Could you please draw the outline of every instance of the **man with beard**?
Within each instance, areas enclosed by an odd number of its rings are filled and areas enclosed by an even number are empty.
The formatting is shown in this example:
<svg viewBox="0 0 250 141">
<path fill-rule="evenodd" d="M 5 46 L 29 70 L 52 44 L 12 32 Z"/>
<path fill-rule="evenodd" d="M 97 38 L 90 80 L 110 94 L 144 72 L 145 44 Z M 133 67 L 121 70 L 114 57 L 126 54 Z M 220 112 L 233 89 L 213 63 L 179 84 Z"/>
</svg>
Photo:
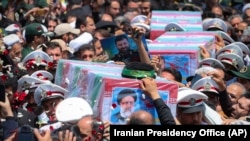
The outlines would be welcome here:
<svg viewBox="0 0 250 141">
<path fill-rule="evenodd" d="M 223 125 L 229 125 L 238 120 L 242 120 L 247 121 L 249 117 L 250 110 L 249 106 L 250 108 L 250 93 L 248 92 L 247 92 L 241 96 L 238 100 L 237 103 L 232 105 L 232 109 L 230 118 L 223 121 Z"/>
<path fill-rule="evenodd" d="M 119 112 L 114 114 L 112 118 L 112 122 L 119 124 L 126 124 L 128 120 L 128 119 L 130 116 L 134 111 L 134 105 L 137 99 L 137 97 L 136 92 L 130 89 L 124 89 L 120 91 L 117 97 L 117 101 L 120 107 L 120 111 Z"/>
<path fill-rule="evenodd" d="M 133 51 L 135 50 L 130 49 L 129 41 L 126 35 L 121 35 L 117 36 L 115 40 L 115 44 L 119 52 L 119 53 L 114 56 L 111 60 L 127 63 L 128 62 L 140 62 L 139 54 L 138 51 Z"/>
</svg>

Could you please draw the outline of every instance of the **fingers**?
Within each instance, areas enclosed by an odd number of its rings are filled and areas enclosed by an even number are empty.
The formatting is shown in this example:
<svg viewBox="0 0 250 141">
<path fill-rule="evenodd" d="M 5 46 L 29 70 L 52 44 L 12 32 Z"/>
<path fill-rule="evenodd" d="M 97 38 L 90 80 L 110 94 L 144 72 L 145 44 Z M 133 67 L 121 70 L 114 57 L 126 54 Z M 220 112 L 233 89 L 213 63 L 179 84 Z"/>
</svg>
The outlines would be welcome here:
<svg viewBox="0 0 250 141">
<path fill-rule="evenodd" d="M 15 132 L 9 137 L 8 138 L 8 139 L 4 141 L 8 141 L 7 140 L 9 141 L 11 141 L 15 140 L 16 134 L 16 132 Z"/>
<path fill-rule="evenodd" d="M 42 137 L 47 140 L 50 140 L 51 138 L 51 131 L 50 130 L 46 130 L 45 133 L 44 137 L 43 135 Z"/>
<path fill-rule="evenodd" d="M 63 135 L 62 131 L 60 131 L 58 137 L 59 135 L 59 140 L 62 141 L 63 141 Z"/>
<path fill-rule="evenodd" d="M 65 133 L 64 133 L 64 138 L 62 136 L 63 136 L 61 131 L 61 133 L 59 132 L 59 139 L 60 139 L 60 141 L 76 141 L 76 137 L 74 137 L 73 132 L 70 131 L 68 130 L 65 131 Z M 61 136 L 61 137 L 60 137 Z"/>
<path fill-rule="evenodd" d="M 144 81 L 146 80 L 144 79 L 143 78 L 139 84 L 142 90 L 145 90 Z"/>
<path fill-rule="evenodd" d="M 141 85 L 142 90 L 146 90 L 147 87 L 156 85 L 155 79 L 153 78 L 152 78 L 146 77 L 148 78 L 143 78 L 141 81 L 140 85 Z"/>
<path fill-rule="evenodd" d="M 215 35 L 216 41 L 221 42 L 223 42 L 223 39 L 220 35 L 216 34 Z"/>
<path fill-rule="evenodd" d="M 66 130 L 65 133 L 64 137 L 64 141 L 69 141 L 70 135 L 69 130 Z"/>
<path fill-rule="evenodd" d="M 38 129 L 34 129 L 33 132 L 36 137 L 38 140 L 42 138 L 42 137 Z"/>
<path fill-rule="evenodd" d="M 206 50 L 204 46 L 199 46 L 201 52 L 204 53 L 206 52 Z"/>
<path fill-rule="evenodd" d="M 74 137 L 72 132 L 68 132 L 69 136 L 68 134 L 68 141 L 72 141 Z"/>
</svg>

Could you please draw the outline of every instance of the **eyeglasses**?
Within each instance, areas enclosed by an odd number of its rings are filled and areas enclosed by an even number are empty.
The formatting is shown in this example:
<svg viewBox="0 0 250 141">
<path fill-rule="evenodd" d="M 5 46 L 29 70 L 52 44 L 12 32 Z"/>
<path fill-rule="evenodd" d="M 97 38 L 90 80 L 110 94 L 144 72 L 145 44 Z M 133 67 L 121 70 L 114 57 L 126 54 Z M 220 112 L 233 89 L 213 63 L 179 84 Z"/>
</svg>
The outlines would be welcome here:
<svg viewBox="0 0 250 141">
<path fill-rule="evenodd" d="M 95 56 L 93 55 L 83 55 L 82 58 L 84 59 L 89 58 L 93 58 Z"/>
</svg>

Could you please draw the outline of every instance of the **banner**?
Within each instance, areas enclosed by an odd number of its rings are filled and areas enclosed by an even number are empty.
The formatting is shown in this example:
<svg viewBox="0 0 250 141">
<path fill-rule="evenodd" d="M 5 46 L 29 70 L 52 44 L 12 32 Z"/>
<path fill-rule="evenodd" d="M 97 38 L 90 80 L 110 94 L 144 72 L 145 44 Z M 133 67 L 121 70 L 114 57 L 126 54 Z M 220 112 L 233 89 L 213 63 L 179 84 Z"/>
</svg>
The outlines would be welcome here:
<svg viewBox="0 0 250 141">
<path fill-rule="evenodd" d="M 203 31 L 202 23 L 201 12 L 193 11 L 165 11 L 167 10 L 161 11 L 157 10 L 153 10 L 152 13 L 152 15 L 150 27 L 151 30 L 150 35 L 150 39 L 153 40 L 154 40 L 161 35 L 165 33 L 165 29 L 166 25 L 172 22 L 174 22 L 180 25 L 184 28 L 186 32 L 193 31 Z"/>
</svg>

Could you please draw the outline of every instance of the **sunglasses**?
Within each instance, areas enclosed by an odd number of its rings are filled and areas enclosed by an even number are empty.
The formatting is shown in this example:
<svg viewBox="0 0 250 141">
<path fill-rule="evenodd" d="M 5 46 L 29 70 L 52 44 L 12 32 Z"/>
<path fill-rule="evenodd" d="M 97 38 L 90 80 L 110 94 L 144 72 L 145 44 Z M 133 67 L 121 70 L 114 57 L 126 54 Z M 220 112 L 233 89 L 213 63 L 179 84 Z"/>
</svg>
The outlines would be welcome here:
<svg viewBox="0 0 250 141">
<path fill-rule="evenodd" d="M 93 58 L 95 56 L 93 55 L 83 55 L 82 58 L 84 59 L 89 58 Z"/>
</svg>

